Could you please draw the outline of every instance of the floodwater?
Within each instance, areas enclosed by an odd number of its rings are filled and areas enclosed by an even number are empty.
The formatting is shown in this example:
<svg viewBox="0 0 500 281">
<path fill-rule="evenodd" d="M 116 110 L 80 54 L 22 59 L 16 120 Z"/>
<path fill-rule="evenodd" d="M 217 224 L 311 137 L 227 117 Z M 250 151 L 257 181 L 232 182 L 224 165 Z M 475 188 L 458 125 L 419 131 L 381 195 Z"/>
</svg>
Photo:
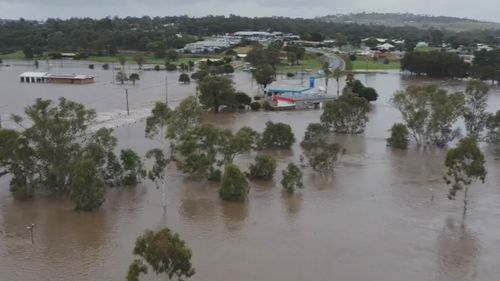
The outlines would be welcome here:
<svg viewBox="0 0 500 281">
<path fill-rule="evenodd" d="M 83 214 L 72 211 L 73 205 L 65 198 L 40 198 L 28 201 L 16 201 L 9 195 L 7 179 L 0 180 L 0 280 L 12 281 L 51 280 L 124 280 L 131 259 L 134 239 L 147 228 L 156 229 L 166 226 L 179 233 L 192 249 L 194 266 L 197 272 L 192 279 L 213 281 L 234 280 L 246 281 L 263 280 L 283 281 L 298 280 L 362 280 L 407 281 L 438 280 L 442 281 L 500 280 L 500 238 L 500 161 L 487 156 L 488 176 L 485 184 L 474 184 L 470 190 L 470 207 L 465 218 L 462 217 L 462 202 L 446 200 L 447 188 L 442 179 L 445 151 L 437 149 L 397 151 L 385 147 L 385 139 L 392 124 L 399 120 L 399 114 L 388 103 L 391 94 L 411 83 L 428 83 L 433 82 L 401 77 L 398 73 L 357 75 L 362 82 L 377 89 L 381 96 L 374 104 L 366 131 L 362 136 L 333 136 L 348 151 L 333 175 L 326 177 L 305 170 L 305 188 L 291 196 L 283 193 L 279 184 L 281 170 L 289 161 L 298 161 L 301 150 L 297 143 L 291 151 L 272 152 L 280 164 L 273 183 L 253 183 L 247 203 L 230 203 L 219 200 L 216 185 L 182 175 L 173 169 L 169 170 L 167 213 L 163 217 L 160 192 L 147 180 L 136 188 L 112 189 L 102 209 L 93 214 Z M 97 84 L 87 86 L 19 84 L 16 76 L 25 69 L 18 67 L 7 70 L 0 68 L 0 103 L 8 105 L 4 114 L 18 113 L 36 97 L 54 98 L 65 96 L 96 108 L 100 116 L 113 116 L 111 125 L 116 127 L 121 146 L 134 148 L 142 153 L 157 144 L 143 137 L 144 122 L 129 122 L 134 118 L 141 119 L 142 113 L 124 118 L 123 96 L 119 94 L 126 87 L 133 89 L 133 112 L 147 112 L 153 102 L 164 97 L 163 83 L 166 72 L 147 72 L 135 87 L 111 84 L 111 71 L 91 70 L 74 66 L 75 71 L 97 74 Z M 292 112 L 224 113 L 210 116 L 210 120 L 219 126 L 234 129 L 249 125 L 261 131 L 267 120 L 291 124 L 298 140 L 302 139 L 306 125 L 319 120 L 320 109 Z M 175 83 L 178 73 L 169 74 L 169 97 L 174 102 L 192 93 L 194 88 Z M 247 74 L 239 73 L 234 76 L 238 87 L 250 93 L 257 90 Z M 490 111 L 500 109 L 500 90 L 493 90 L 490 100 Z M 237 161 L 244 168 L 256 155 L 241 156 Z M 439 82 L 450 89 L 462 89 L 461 82 Z M 35 223 L 33 246 L 25 226 Z M 164 276 L 150 275 L 144 280 L 165 280 Z M 336 82 L 330 81 L 330 91 L 334 91 Z M 281 83 L 301 83 L 296 80 Z M 489 156 L 492 149 L 485 146 Z"/>
</svg>

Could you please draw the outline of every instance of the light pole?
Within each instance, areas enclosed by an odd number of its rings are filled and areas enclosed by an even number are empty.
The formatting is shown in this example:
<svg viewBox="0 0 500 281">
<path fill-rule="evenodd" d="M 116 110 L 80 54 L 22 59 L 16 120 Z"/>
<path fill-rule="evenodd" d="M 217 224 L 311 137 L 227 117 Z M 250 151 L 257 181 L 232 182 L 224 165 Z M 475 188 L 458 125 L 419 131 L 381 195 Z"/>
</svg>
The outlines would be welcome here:
<svg viewBox="0 0 500 281">
<path fill-rule="evenodd" d="M 36 225 L 32 223 L 32 224 L 26 227 L 30 232 L 31 242 L 33 245 L 34 243 L 34 241 L 33 230 L 35 226 Z"/>
</svg>

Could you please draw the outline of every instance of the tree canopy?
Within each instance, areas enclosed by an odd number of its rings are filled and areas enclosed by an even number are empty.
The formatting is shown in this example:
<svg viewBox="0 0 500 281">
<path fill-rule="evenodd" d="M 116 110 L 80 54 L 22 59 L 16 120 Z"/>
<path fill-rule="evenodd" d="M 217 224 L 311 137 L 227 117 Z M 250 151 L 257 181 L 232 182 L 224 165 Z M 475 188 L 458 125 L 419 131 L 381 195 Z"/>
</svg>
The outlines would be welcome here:
<svg viewBox="0 0 500 281">
<path fill-rule="evenodd" d="M 354 94 L 344 93 L 334 101 L 326 103 L 324 110 L 321 116 L 321 124 L 333 132 L 341 134 L 358 134 L 363 132 L 367 122 L 368 122 L 368 117 L 367 115 L 371 108 L 369 102 L 364 98 L 360 98 Z"/>
<path fill-rule="evenodd" d="M 72 193 L 72 198 L 77 202 L 77 209 L 86 210 L 93 210 L 102 204 L 102 185 L 113 186 L 138 183 L 143 177 L 141 172 L 142 163 L 140 158 L 135 158 L 132 165 L 119 159 L 114 153 L 117 143 L 112 130 L 103 128 L 96 131 L 90 130 L 89 125 L 95 121 L 96 115 L 93 110 L 86 109 L 83 105 L 60 98 L 57 104 L 50 100 L 37 99 L 34 105 L 27 107 L 25 111 L 26 121 L 21 116 L 12 116 L 13 121 L 24 130 L 18 131 L 6 129 L 0 129 L 0 143 L 4 144 L 0 148 L 0 175 L 12 175 L 11 188 L 15 195 L 26 196 L 32 196 L 37 189 L 44 189 L 56 194 Z M 131 150 L 123 150 L 121 154 L 137 155 Z M 134 183 L 128 181 L 133 174 Z M 88 188 L 82 183 L 89 182 Z"/>
<path fill-rule="evenodd" d="M 449 93 L 445 90 L 441 89 L 434 85 L 426 86 L 419 86 L 413 85 L 402 91 L 396 92 L 392 99 L 393 105 L 401 112 L 404 122 L 410 133 L 411 138 L 419 145 L 432 145 L 443 146 L 456 138 L 459 133 L 459 128 L 452 128 L 456 121 L 462 116 L 464 105 L 464 95 L 461 93 Z"/>
<path fill-rule="evenodd" d="M 139 281 L 140 274 L 147 274 L 149 267 L 155 274 L 166 274 L 169 280 L 175 277 L 179 280 L 193 276 L 195 274 L 195 270 L 192 265 L 191 260 L 192 254 L 190 249 L 177 233 L 172 233 L 169 228 L 164 228 L 156 232 L 147 229 L 144 234 L 136 239 L 135 245 L 133 253 L 136 257 L 129 267 L 127 275 L 127 281 Z"/>
</svg>

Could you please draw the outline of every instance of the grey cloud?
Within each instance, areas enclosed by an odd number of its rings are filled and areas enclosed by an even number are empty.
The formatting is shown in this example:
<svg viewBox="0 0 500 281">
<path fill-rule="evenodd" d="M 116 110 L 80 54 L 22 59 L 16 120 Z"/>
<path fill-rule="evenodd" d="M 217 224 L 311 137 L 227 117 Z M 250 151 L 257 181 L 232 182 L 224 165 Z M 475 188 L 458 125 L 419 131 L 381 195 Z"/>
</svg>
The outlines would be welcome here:
<svg viewBox="0 0 500 281">
<path fill-rule="evenodd" d="M 497 21 L 500 13 L 500 5 L 494 0 L 478 0 L 474 1 L 462 0 L 381 0 L 376 1 L 368 0 L 263 0 L 146 0 L 139 1 L 127 0 L 88 0 L 84 1 L 64 0 L 0 0 L 0 18 L 17 18 L 22 17 L 30 19 L 44 19 L 48 17 L 58 17 L 62 18 L 77 17 L 91 17 L 98 18 L 108 16 L 141 16 L 145 15 L 156 16 L 177 15 L 186 14 L 192 16 L 201 16 L 209 14 L 223 15 L 234 14 L 249 16 L 273 16 L 312 17 L 330 14 L 368 11 L 381 12 L 409 12 L 422 14 L 441 15 L 475 18 L 484 20 Z"/>
</svg>

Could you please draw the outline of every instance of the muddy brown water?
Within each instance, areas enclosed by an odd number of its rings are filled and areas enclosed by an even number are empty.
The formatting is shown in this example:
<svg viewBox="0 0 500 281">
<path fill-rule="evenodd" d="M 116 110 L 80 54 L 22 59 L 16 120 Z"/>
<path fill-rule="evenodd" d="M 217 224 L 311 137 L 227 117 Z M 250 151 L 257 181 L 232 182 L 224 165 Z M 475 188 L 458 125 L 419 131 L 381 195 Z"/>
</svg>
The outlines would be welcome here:
<svg viewBox="0 0 500 281">
<path fill-rule="evenodd" d="M 326 280 L 446 280 L 500 280 L 500 238 L 500 161 L 487 156 L 489 174 L 485 184 L 474 184 L 470 190 L 470 206 L 466 218 L 462 219 L 462 202 L 445 199 L 447 189 L 442 180 L 444 151 L 437 149 L 411 149 L 407 151 L 394 151 L 385 146 L 387 131 L 400 116 L 387 102 L 393 92 L 411 83 L 425 83 L 436 82 L 403 77 L 396 73 L 358 75 L 364 84 L 377 88 L 382 97 L 375 103 L 365 134 L 358 136 L 333 136 L 334 140 L 341 143 L 348 151 L 333 175 L 325 178 L 305 169 L 305 188 L 292 196 L 283 193 L 279 184 L 281 170 L 290 161 L 298 161 L 301 150 L 297 143 L 290 151 L 271 151 L 280 164 L 274 182 L 253 182 L 248 201 L 244 203 L 229 203 L 218 200 L 217 185 L 194 179 L 170 169 L 167 196 L 167 213 L 163 217 L 160 192 L 147 180 L 136 188 L 110 189 L 102 209 L 92 215 L 72 212 L 73 205 L 65 198 L 40 198 L 28 201 L 14 201 L 8 191 L 7 179 L 0 179 L 0 281 L 41 280 L 124 280 L 128 264 L 132 261 L 133 242 L 146 228 L 155 229 L 166 226 L 179 233 L 192 249 L 194 266 L 197 272 L 191 280 Z M 86 71 L 80 66 L 72 66 L 75 71 L 98 74 L 98 82 L 90 86 L 46 85 L 24 85 L 17 82 L 17 75 L 26 68 L 0 69 L 1 103 L 8 105 L 6 114 L 17 113 L 37 96 L 56 98 L 60 96 L 70 97 L 96 108 L 99 114 L 110 114 L 117 119 L 122 118 L 123 102 L 119 93 L 124 87 L 104 81 L 112 75 L 102 70 Z M 267 120 L 290 123 L 299 141 L 308 123 L 319 120 L 320 110 L 290 112 L 225 113 L 208 117 L 218 126 L 235 129 L 248 125 L 261 130 Z M 163 85 L 165 72 L 147 72 L 136 87 L 133 110 L 148 112 L 153 101 L 165 96 L 162 88 L 155 89 L 148 85 Z M 144 123 L 138 121 L 126 126 L 119 122 L 114 123 L 122 147 L 131 147 L 143 153 L 156 143 L 143 137 Z M 184 86 L 173 83 L 169 91 L 173 103 L 192 93 L 194 85 Z M 239 73 L 235 75 L 238 87 L 250 92 L 256 90 L 247 74 Z M 500 91 L 494 90 L 490 98 L 489 108 L 496 111 L 500 104 Z M 254 153 L 237 158 L 243 168 L 253 159 Z M 461 82 L 438 82 L 451 89 L 462 89 Z M 33 246 L 26 225 L 35 224 Z M 151 274 L 144 280 L 166 280 L 162 277 Z M 179 74 L 171 73 L 168 80 L 174 81 Z M 335 90 L 335 82 L 330 82 L 330 92 Z M 300 83 L 296 80 L 282 83 Z M 485 145 L 485 152 L 492 151 Z"/>
</svg>

